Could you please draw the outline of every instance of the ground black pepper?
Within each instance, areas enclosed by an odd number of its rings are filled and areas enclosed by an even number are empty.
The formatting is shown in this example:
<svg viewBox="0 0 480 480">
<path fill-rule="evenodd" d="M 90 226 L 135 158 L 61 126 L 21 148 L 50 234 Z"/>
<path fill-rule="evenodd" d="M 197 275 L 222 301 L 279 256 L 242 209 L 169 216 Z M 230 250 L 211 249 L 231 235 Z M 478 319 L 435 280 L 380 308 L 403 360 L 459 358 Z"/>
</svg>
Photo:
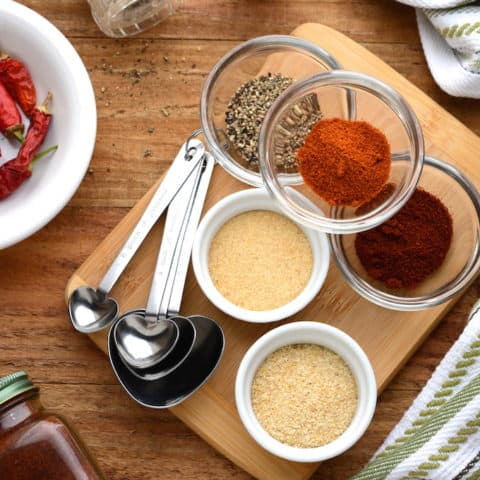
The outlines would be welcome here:
<svg viewBox="0 0 480 480">
<path fill-rule="evenodd" d="M 258 167 L 258 139 L 262 123 L 269 108 L 279 95 L 293 83 L 293 79 L 279 74 L 270 73 L 257 77 L 241 85 L 237 90 L 228 104 L 225 116 L 225 121 L 227 125 L 227 135 L 229 140 L 250 166 Z"/>
<path fill-rule="evenodd" d="M 247 164 L 248 168 L 257 171 L 259 166 L 258 149 L 259 134 L 264 119 L 269 108 L 282 92 L 293 83 L 294 79 L 278 74 L 269 73 L 248 81 L 239 87 L 228 104 L 225 116 L 228 140 Z M 296 151 L 301 146 L 312 125 L 321 118 L 320 112 L 311 108 L 311 102 L 307 101 L 294 106 L 282 121 L 281 130 L 276 134 L 275 155 L 277 166 L 284 171 L 295 170 L 297 165 Z"/>
</svg>

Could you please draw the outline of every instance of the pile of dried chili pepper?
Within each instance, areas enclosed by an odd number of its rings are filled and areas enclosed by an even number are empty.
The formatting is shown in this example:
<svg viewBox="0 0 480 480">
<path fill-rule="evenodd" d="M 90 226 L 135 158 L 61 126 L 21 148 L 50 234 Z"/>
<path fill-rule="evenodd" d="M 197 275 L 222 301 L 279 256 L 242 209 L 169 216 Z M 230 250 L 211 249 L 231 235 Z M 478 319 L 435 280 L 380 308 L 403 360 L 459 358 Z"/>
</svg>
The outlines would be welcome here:
<svg viewBox="0 0 480 480">
<path fill-rule="evenodd" d="M 55 150 L 56 146 L 50 148 L 38 154 L 40 148 L 47 134 L 51 120 L 51 114 L 47 109 L 52 96 L 50 92 L 42 105 L 36 105 L 36 91 L 34 83 L 26 66 L 20 61 L 0 52 L 0 132 L 9 138 L 15 138 L 22 143 L 16 157 L 0 166 L 0 200 L 6 198 L 12 193 L 27 179 L 32 175 L 32 165 L 35 160 Z M 24 128 L 21 115 L 17 103 L 30 121 L 29 127 L 25 137 L 23 136 Z"/>
</svg>

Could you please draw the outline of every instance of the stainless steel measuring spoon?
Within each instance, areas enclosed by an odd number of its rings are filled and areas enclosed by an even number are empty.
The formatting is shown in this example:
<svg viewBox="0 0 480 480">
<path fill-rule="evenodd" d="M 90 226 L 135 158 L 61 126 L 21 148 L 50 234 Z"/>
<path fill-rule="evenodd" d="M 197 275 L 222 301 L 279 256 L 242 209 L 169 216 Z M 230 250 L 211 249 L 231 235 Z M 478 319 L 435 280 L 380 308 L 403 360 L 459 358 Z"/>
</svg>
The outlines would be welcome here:
<svg viewBox="0 0 480 480">
<path fill-rule="evenodd" d="M 205 153 L 205 148 L 201 141 L 190 139 L 181 148 L 162 182 L 156 191 L 143 214 L 97 287 L 81 286 L 74 290 L 70 296 L 68 304 L 69 315 L 74 328 L 83 333 L 91 333 L 107 327 L 117 318 L 119 308 L 117 302 L 108 295 L 148 234 L 158 219 L 203 158 Z M 166 340 L 171 343 L 178 337 L 178 330 L 175 323 L 164 323 Z"/>
<path fill-rule="evenodd" d="M 189 319 L 178 316 L 193 240 L 205 199 L 213 169 L 213 160 L 209 155 L 182 188 L 169 207 L 166 220 L 165 231 L 157 261 L 151 289 L 146 308 L 127 312 L 121 316 L 112 328 L 112 333 L 120 356 L 133 371 L 143 377 L 143 372 L 138 371 L 155 366 L 155 370 L 165 375 L 188 355 L 195 338 L 195 330 Z M 157 334 L 157 326 L 162 320 L 175 322 L 180 331 L 178 343 L 167 357 L 161 339 Z"/>
<path fill-rule="evenodd" d="M 215 370 L 222 356 L 225 344 L 225 340 L 222 330 L 217 323 L 207 317 L 199 315 L 193 315 L 187 318 L 193 323 L 196 334 L 192 347 L 183 361 L 170 370 L 159 368 L 170 356 L 153 368 L 140 371 L 127 365 L 120 355 L 113 336 L 114 327 L 111 328 L 108 339 L 109 355 L 112 367 L 119 381 L 131 398 L 142 405 L 152 408 L 167 408 L 181 403 L 195 392 L 205 383 Z M 178 280 L 182 278 L 182 289 L 188 267 L 193 238 L 186 231 L 182 249 L 179 254 L 181 261 L 174 279 L 175 286 Z M 195 232 L 201 213 L 202 212 L 197 202 L 194 206 L 196 210 L 187 226 Z M 171 302 L 179 301 L 172 299 L 178 294 L 181 298 L 182 293 L 181 289 L 174 288 Z"/>
<path fill-rule="evenodd" d="M 142 379 L 132 373 L 121 359 L 114 343 L 113 335 L 109 335 L 108 343 L 110 360 L 114 371 L 120 383 L 131 398 L 143 406 L 159 409 L 172 407 L 184 401 L 202 386 L 208 380 L 215 370 L 223 354 L 225 343 L 223 332 L 217 323 L 207 317 L 201 316 L 191 316 L 190 319 L 194 325 L 196 333 L 196 338 L 191 352 L 182 364 L 167 375 L 155 380 Z"/>
</svg>

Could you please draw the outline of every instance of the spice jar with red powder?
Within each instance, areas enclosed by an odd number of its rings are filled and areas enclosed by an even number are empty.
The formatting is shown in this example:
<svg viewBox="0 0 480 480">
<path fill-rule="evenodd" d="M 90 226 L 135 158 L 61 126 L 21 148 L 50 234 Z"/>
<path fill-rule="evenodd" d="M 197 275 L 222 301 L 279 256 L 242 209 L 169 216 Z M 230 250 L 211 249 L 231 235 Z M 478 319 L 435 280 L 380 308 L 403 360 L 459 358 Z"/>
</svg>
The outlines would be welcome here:
<svg viewBox="0 0 480 480">
<path fill-rule="evenodd" d="M 285 213 L 300 224 L 316 230 L 333 234 L 351 234 L 374 228 L 387 220 L 404 205 L 415 189 L 422 173 L 424 143 L 421 127 L 413 111 L 401 96 L 390 87 L 376 79 L 357 72 L 336 70 L 296 82 L 281 94 L 268 110 L 260 132 L 258 156 L 264 184 Z M 297 105 L 307 102 L 321 113 L 321 118 L 309 126 L 309 130 L 298 131 Z M 357 208 L 379 196 L 387 183 L 394 183 L 395 187 L 391 195 L 373 210 L 361 215 L 356 214 Z M 279 161 L 291 155 L 287 140 L 298 136 L 295 168 L 287 172 L 279 167 Z M 303 204 L 294 198 L 295 190 L 309 199 L 310 206 Z"/>
<path fill-rule="evenodd" d="M 104 478 L 76 434 L 60 416 L 44 410 L 39 398 L 39 389 L 31 381 L 25 372 L 17 372 L 0 379 L 0 479 L 10 480 L 103 480 Z"/>
</svg>

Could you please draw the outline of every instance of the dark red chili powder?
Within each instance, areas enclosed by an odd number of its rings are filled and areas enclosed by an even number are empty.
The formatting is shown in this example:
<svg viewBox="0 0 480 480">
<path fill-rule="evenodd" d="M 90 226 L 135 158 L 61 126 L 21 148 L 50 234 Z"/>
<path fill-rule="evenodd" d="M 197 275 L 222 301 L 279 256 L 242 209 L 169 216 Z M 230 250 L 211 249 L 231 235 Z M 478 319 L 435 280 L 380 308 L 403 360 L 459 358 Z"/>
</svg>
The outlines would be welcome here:
<svg viewBox="0 0 480 480">
<path fill-rule="evenodd" d="M 331 205 L 358 206 L 376 196 L 389 178 L 391 160 L 390 147 L 386 136 L 379 130 L 365 121 L 352 121 L 335 118 L 317 121 L 305 139 L 305 143 L 298 151 L 299 170 L 306 184 L 318 195 Z"/>
<path fill-rule="evenodd" d="M 451 215 L 446 207 L 439 199 L 422 189 L 417 189 L 403 208 L 394 216 L 386 222 L 376 228 L 357 234 L 355 241 L 355 249 L 362 265 L 371 277 L 382 282 L 388 287 L 394 289 L 412 289 L 440 267 L 444 260 L 450 247 L 453 232 Z"/>
</svg>

